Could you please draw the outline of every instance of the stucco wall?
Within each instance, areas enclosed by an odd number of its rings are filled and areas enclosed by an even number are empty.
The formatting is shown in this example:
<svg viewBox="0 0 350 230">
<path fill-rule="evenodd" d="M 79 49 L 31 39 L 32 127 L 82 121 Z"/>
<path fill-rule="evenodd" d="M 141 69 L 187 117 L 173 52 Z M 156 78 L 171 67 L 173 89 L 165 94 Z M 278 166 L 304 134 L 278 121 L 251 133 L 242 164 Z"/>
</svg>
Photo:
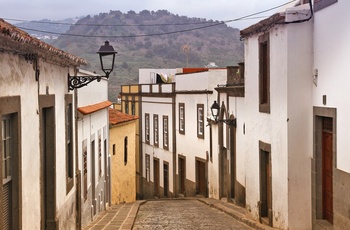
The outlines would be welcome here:
<svg viewBox="0 0 350 230">
<path fill-rule="evenodd" d="M 337 134 L 336 144 L 337 148 L 336 167 L 345 172 L 350 173 L 350 155 L 347 153 L 350 148 L 350 142 L 348 141 L 350 121 L 348 118 L 349 104 L 349 97 L 346 96 L 350 82 L 348 67 L 348 62 L 350 54 L 350 46 L 348 42 L 350 37 L 350 30 L 344 28 L 344 22 L 348 22 L 350 18 L 348 11 L 350 5 L 350 1 L 339 1 L 315 13 L 314 28 L 314 68 L 318 70 L 317 86 L 313 86 L 313 100 L 314 106 L 337 108 L 337 124 L 336 128 Z M 326 95 L 327 99 L 326 105 L 323 104 L 323 95 Z"/>
<path fill-rule="evenodd" d="M 128 122 L 127 123 L 118 125 L 110 128 L 110 142 L 111 164 L 111 204 L 117 204 L 125 202 L 132 202 L 136 200 L 136 151 L 135 153 L 136 147 L 136 121 Z M 127 145 L 128 152 L 127 157 L 127 164 L 124 163 L 124 140 L 126 136 L 128 140 Z M 115 154 L 113 154 L 113 145 L 115 145 Z"/>
<path fill-rule="evenodd" d="M 143 157 L 142 161 L 143 167 L 143 177 L 146 178 L 146 163 L 145 154 L 150 155 L 150 181 L 154 182 L 153 162 L 154 158 L 159 159 L 159 181 L 160 187 L 164 188 L 164 176 L 163 178 L 164 163 L 168 163 L 168 178 L 169 192 L 174 194 L 174 189 L 173 156 L 173 112 L 173 102 L 171 97 L 142 97 L 142 117 L 143 121 L 142 134 L 142 149 Z M 163 116 L 168 116 L 168 150 L 163 148 Z M 149 113 L 150 129 L 150 144 L 145 144 L 145 113 Z M 158 116 L 158 137 L 159 143 L 157 148 L 154 144 L 154 130 L 153 117 L 156 113 Z M 145 193 L 151 194 L 152 192 L 144 190 L 144 194 Z M 144 187 L 144 189 L 148 189 L 150 187 Z"/>
<path fill-rule="evenodd" d="M 311 186 L 311 159 L 313 155 L 313 121 L 312 116 L 313 112 L 312 105 L 312 89 L 313 85 L 312 80 L 313 35 L 312 22 L 310 21 L 298 25 L 296 24 L 288 26 L 287 34 L 288 70 L 288 115 L 288 186 L 288 207 L 289 229 L 309 229 L 312 227 Z"/>
<path fill-rule="evenodd" d="M 219 199 L 219 147 L 217 144 L 218 133 L 217 132 L 217 125 L 214 125 L 212 129 L 213 131 L 212 135 L 214 146 L 213 144 L 212 159 L 209 159 L 210 149 L 210 131 L 206 121 L 207 117 L 211 117 L 211 106 L 217 98 L 217 92 L 214 88 L 219 84 L 225 84 L 227 76 L 227 69 L 213 69 L 208 71 L 197 73 L 177 75 L 176 78 L 176 91 L 193 91 L 193 94 L 177 94 L 176 99 L 176 130 L 177 154 L 186 157 L 186 179 L 194 183 L 196 182 L 196 157 L 204 160 L 208 160 L 207 164 L 208 168 L 208 197 Z M 197 135 L 197 104 L 204 104 L 204 139 L 198 138 Z M 184 103 L 185 107 L 185 134 L 179 134 L 179 103 Z M 203 94 L 196 94 L 195 91 L 213 91 Z M 176 171 L 178 175 L 178 168 L 177 168 Z"/>
<path fill-rule="evenodd" d="M 38 82 L 36 81 L 32 63 L 26 62 L 23 57 L 5 52 L 0 52 L 0 64 L 2 71 L 0 75 L 0 97 L 6 96 L 19 95 L 21 102 L 21 152 L 22 161 L 21 176 L 22 201 L 21 205 L 22 229 L 39 229 L 41 224 L 40 189 L 40 152 L 39 113 L 38 94 L 43 95 L 55 95 L 55 114 L 56 132 L 55 136 L 56 158 L 56 185 L 56 210 L 60 215 L 60 224 L 67 226 L 67 215 L 61 210 L 70 199 L 75 192 L 75 188 L 72 189 L 69 194 L 66 194 L 66 165 L 61 162 L 65 162 L 65 120 L 64 111 L 65 99 L 64 95 L 68 93 L 67 86 L 67 68 L 45 62 L 39 58 L 40 77 Z M 71 223 L 71 226 L 75 226 L 75 223 Z"/>
<path fill-rule="evenodd" d="M 245 124 L 246 132 L 245 143 L 247 156 L 246 161 L 247 168 L 257 170 L 247 170 L 247 208 L 255 219 L 259 217 L 257 203 L 260 199 L 259 164 L 259 141 L 270 144 L 271 148 L 272 180 L 272 196 L 273 226 L 284 229 L 311 229 L 311 169 L 310 158 L 312 154 L 312 110 L 311 101 L 312 79 L 312 25 L 310 21 L 309 23 L 276 26 L 270 30 L 270 113 L 259 113 L 259 72 L 258 35 L 253 35 L 245 40 L 246 96 L 246 113 Z"/>
</svg>

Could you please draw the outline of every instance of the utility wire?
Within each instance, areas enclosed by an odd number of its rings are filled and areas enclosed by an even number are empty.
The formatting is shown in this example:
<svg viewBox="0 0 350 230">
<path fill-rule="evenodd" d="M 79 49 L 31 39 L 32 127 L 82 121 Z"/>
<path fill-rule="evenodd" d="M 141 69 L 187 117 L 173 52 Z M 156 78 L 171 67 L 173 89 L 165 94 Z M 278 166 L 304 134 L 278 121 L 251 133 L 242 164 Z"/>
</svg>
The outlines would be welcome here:
<svg viewBox="0 0 350 230">
<path fill-rule="evenodd" d="M 286 3 L 276 6 L 272 8 L 255 13 L 234 19 L 219 22 L 209 25 L 192 28 L 161 33 L 146 34 L 132 35 L 87 35 L 77 34 L 63 33 L 59 33 L 42 30 L 33 29 L 22 27 L 16 26 L 19 28 L 25 30 L 45 33 L 58 35 L 65 36 L 84 37 L 93 38 L 127 38 L 146 37 L 155 36 L 168 35 L 178 33 L 182 33 L 212 27 L 241 20 L 251 19 L 253 18 L 252 16 L 258 15 L 281 7 L 293 2 L 297 0 L 293 0 Z M 136 25 L 128 25 L 131 26 L 153 26 L 158 25 L 156 26 L 173 25 L 179 25 L 181 24 L 154 24 L 150 25 L 142 24 L 138 25 L 134 24 Z M 91 24 L 76 24 L 78 25 L 103 26 L 107 26 L 107 25 Z M 181 25 L 188 25 L 195 24 L 197 23 L 189 23 L 185 24 L 185 23 Z M 125 25 L 108 25 L 109 26 L 127 26 Z M 52 24 L 52 22 L 41 22 L 44 23 Z M 210 22 L 205 22 L 208 23 L 212 23 Z M 77 25 L 75 24 L 70 24 L 73 25 Z M 54 24 L 58 24 L 60 23 L 56 23 Z"/>
<path fill-rule="evenodd" d="M 59 22 L 45 21 L 31 21 L 19 19 L 3 18 L 5 20 L 9 21 L 26 22 L 44 24 L 62 25 L 73 26 L 82 26 L 101 27 L 107 26 L 110 27 L 127 27 L 142 26 L 146 27 L 159 26 L 173 26 L 181 25 L 179 26 L 186 25 L 192 25 L 205 24 L 212 23 L 214 22 L 207 21 L 203 22 L 183 23 L 165 23 L 145 24 L 99 24 L 79 23 L 74 23 L 76 24 L 70 23 Z"/>
</svg>

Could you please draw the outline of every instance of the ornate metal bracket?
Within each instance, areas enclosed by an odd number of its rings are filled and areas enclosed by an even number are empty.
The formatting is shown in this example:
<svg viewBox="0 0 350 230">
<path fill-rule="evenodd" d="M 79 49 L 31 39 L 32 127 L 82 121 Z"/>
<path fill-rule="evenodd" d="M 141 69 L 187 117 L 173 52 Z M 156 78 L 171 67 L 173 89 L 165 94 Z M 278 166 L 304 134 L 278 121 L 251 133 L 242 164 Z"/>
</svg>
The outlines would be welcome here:
<svg viewBox="0 0 350 230">
<path fill-rule="evenodd" d="M 107 76 L 70 76 L 70 74 L 68 74 L 68 89 L 71 90 L 76 89 L 74 88 L 79 88 L 83 87 L 87 85 L 91 82 L 95 80 L 97 80 L 99 83 L 102 77 L 106 77 L 107 79 Z"/>
<path fill-rule="evenodd" d="M 236 127 L 236 118 L 232 119 L 222 120 L 218 120 L 218 122 L 222 122 L 230 126 Z"/>
</svg>

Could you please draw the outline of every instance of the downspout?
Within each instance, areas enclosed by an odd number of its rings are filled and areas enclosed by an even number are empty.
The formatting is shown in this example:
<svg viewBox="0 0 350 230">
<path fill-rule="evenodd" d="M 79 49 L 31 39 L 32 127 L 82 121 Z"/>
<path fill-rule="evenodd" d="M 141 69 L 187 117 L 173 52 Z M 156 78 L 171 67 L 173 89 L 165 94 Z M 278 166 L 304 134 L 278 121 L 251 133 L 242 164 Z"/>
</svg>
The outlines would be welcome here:
<svg viewBox="0 0 350 230">
<path fill-rule="evenodd" d="M 139 179 L 140 199 L 143 199 L 144 195 L 143 180 L 143 150 L 142 137 L 143 139 L 142 131 L 142 127 L 143 125 L 142 120 L 143 122 L 142 113 L 142 100 L 141 87 L 142 86 L 138 85 L 138 109 L 139 107 L 138 113 L 139 117 L 138 121 L 139 125 L 139 131 L 138 129 L 139 135 L 139 154 L 138 152 L 139 160 Z"/>
<path fill-rule="evenodd" d="M 175 84 L 173 84 L 172 87 L 172 93 L 173 91 L 172 100 L 172 132 L 173 138 L 172 142 L 173 146 L 173 196 L 178 196 L 177 184 L 176 181 L 177 183 L 176 177 L 177 179 L 176 172 L 176 157 L 177 153 L 176 146 L 176 111 L 175 113 L 176 107 L 176 97 L 175 88 Z"/>
</svg>

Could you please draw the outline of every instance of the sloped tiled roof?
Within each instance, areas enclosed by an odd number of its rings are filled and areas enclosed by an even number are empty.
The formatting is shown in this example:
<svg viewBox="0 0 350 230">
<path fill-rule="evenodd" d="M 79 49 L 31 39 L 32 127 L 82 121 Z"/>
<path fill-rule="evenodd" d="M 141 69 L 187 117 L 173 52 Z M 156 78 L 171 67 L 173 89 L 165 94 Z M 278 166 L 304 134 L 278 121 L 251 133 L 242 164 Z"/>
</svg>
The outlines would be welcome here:
<svg viewBox="0 0 350 230">
<path fill-rule="evenodd" d="M 80 107 L 79 106 L 78 111 L 81 113 L 85 115 L 90 114 L 103 109 L 107 108 L 112 105 L 112 102 L 108 101 L 103 101 L 105 102 L 102 102 L 95 104 L 90 105 L 82 107 Z"/>
<path fill-rule="evenodd" d="M 7 50 L 7 49 L 15 51 L 13 52 L 33 53 L 37 54 L 42 57 L 48 60 L 53 60 L 56 62 L 77 66 L 82 65 L 87 65 L 87 60 L 83 59 L 61 50 L 46 43 L 38 39 L 31 36 L 26 32 L 22 30 L 7 22 L 0 18 L 0 50 L 3 49 Z"/>
<path fill-rule="evenodd" d="M 273 15 L 266 19 L 262 20 L 259 22 L 247 28 L 240 31 L 240 34 L 242 38 L 244 38 L 257 33 L 264 32 L 270 29 L 274 24 L 283 22 L 285 18 L 285 16 L 280 14 L 281 13 L 277 13 Z"/>
<path fill-rule="evenodd" d="M 121 124 L 122 123 L 138 119 L 140 117 L 123 113 L 115 109 L 109 109 L 109 121 L 111 125 Z"/>
</svg>

